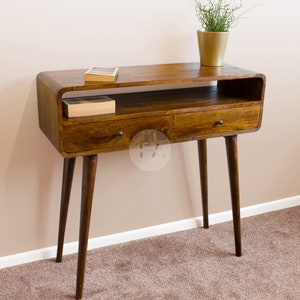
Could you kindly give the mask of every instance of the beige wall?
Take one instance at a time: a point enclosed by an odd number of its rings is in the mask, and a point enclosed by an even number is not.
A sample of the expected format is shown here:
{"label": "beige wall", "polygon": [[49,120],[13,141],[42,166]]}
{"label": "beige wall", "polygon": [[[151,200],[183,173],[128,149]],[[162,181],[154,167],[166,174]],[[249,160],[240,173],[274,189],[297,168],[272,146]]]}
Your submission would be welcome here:
{"label": "beige wall", "polygon": [[[35,78],[38,72],[47,70],[77,68],[87,68],[92,65],[129,65],[197,61],[198,55],[196,36],[198,25],[191,0],[184,0],[116,0],[112,1],[96,0],[64,0],[28,1],[7,1],[0,13],[0,168],[0,257],[56,245],[61,181],[62,159],[38,128]],[[231,32],[225,60],[229,63],[264,73],[267,77],[267,84],[263,125],[260,132],[239,136],[241,203],[243,207],[285,198],[300,194],[300,159],[299,117],[300,109],[298,81],[300,66],[300,28],[294,24],[300,5],[295,1],[273,1],[262,0]],[[127,151],[100,155],[91,226],[91,237],[106,235],[201,215],[198,163],[195,142],[172,145],[172,158],[163,169],[153,173],[140,171],[132,164]],[[210,213],[219,212],[230,209],[230,200],[224,142],[222,138],[208,141],[209,159],[209,173]],[[78,159],[74,181],[66,238],[66,242],[77,241],[81,177],[80,173],[82,160]],[[290,10],[287,2],[291,2],[294,11]],[[256,2],[244,0],[245,4]]]}

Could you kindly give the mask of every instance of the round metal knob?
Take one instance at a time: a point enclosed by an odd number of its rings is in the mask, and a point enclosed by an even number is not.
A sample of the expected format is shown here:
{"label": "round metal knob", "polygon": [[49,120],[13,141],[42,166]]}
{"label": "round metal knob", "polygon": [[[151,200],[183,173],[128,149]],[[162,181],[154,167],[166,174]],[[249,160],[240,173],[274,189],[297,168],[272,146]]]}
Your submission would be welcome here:
{"label": "round metal knob", "polygon": [[222,120],[217,121],[216,125],[218,126],[222,126],[224,123],[225,122],[221,119]]}
{"label": "round metal knob", "polygon": [[120,137],[123,136],[123,131],[120,131],[116,134]]}

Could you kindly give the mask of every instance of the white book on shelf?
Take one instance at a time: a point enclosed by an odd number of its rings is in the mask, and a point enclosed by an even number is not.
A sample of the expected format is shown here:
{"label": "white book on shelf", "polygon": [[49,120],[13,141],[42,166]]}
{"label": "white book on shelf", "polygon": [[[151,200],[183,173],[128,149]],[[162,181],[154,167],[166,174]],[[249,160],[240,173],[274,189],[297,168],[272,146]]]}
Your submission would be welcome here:
{"label": "white book on shelf", "polygon": [[78,117],[98,115],[106,114],[115,113],[115,107],[116,105],[115,100],[108,96],[93,96],[89,97],[85,97],[67,98],[62,101],[63,112],[66,117]]}

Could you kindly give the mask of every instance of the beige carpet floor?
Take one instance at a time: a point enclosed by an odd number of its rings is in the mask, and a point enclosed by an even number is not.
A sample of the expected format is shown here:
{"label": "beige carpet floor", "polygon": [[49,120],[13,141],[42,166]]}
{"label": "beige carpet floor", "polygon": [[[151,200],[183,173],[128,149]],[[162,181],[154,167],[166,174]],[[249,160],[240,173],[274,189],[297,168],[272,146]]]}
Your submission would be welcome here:
{"label": "beige carpet floor", "polygon": [[[126,243],[89,251],[86,272],[84,299],[119,299],[125,300],[139,299],[143,300],[152,299],[167,299],[176,300],[203,299],[207,300],[230,299],[285,300],[300,299],[300,206],[248,218],[242,219],[242,239],[243,257],[235,257],[232,224],[229,222],[212,226],[208,229],[194,229]],[[36,262],[0,270],[0,299],[20,299],[24,300],[43,299],[73,299],[75,291],[76,255],[64,256],[63,262],[59,264],[55,263],[54,259]]]}

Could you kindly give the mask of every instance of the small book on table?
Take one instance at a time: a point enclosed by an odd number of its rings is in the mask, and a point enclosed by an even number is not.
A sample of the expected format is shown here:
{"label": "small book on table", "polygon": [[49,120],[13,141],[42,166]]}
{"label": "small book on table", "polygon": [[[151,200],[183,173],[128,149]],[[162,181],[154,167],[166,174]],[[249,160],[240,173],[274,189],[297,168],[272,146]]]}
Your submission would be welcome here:
{"label": "small book on table", "polygon": [[85,72],[84,77],[85,82],[115,82],[118,76],[119,72],[119,68],[115,67],[91,67]]}

